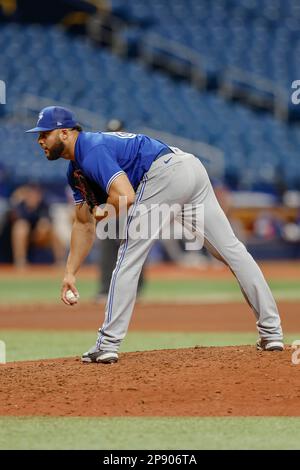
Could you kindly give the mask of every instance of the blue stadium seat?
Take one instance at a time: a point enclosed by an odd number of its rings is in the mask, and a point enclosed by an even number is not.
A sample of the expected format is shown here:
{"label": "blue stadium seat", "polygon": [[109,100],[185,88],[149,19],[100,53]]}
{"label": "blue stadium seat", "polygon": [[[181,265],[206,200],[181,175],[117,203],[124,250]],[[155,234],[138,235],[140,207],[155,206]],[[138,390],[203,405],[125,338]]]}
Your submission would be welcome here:
{"label": "blue stadium seat", "polygon": [[[270,165],[282,165],[284,177],[291,188],[299,183],[300,165],[299,153],[300,135],[298,125],[287,125],[263,113],[259,114],[236,103],[229,103],[219,96],[206,92],[200,92],[184,82],[177,82],[160,72],[151,70],[142,64],[120,58],[107,51],[95,47],[85,39],[70,36],[57,27],[19,26],[10,24],[0,26],[0,45],[7,44],[0,57],[1,78],[9,82],[7,108],[8,116],[14,116],[13,120],[1,120],[0,139],[7,144],[0,147],[0,162],[5,164],[18,182],[32,178],[50,183],[64,182],[67,162],[48,163],[37,147],[35,137],[24,135],[25,128],[33,124],[37,113],[24,120],[23,115],[18,116],[25,95],[30,94],[46,98],[49,104],[60,102],[92,111],[106,119],[116,116],[124,120],[128,129],[133,131],[146,126],[180,136],[213,144],[224,151],[226,172],[232,175],[237,175],[241,186],[250,188],[258,178],[264,178]],[[243,31],[242,16],[249,15],[258,21],[255,6],[258,2],[251,2],[252,8],[245,6],[247,2],[226,1],[206,2],[201,0],[199,5],[191,0],[187,0],[187,8],[196,14],[189,28],[196,34],[199,19],[199,33],[194,35],[202,46],[205,39],[207,47],[216,58],[215,67],[218,67],[220,61],[231,60],[233,64],[239,63],[260,68],[268,73],[283,60],[283,56],[273,61],[266,58],[267,50],[263,45],[270,32],[260,19],[259,34],[255,40],[261,47],[262,52],[247,51],[246,46],[256,30]],[[173,16],[179,19],[187,14],[182,7],[182,3],[174,1],[171,8],[168,0],[154,0],[153,5],[153,15],[166,13],[169,7],[170,21],[165,24],[164,33],[172,34]],[[224,26],[228,5],[232,6],[234,12],[232,32],[239,39],[235,44]],[[276,34],[280,36],[279,44],[287,45],[289,36],[280,24]],[[264,21],[270,21],[271,13],[267,3],[263,1]],[[205,24],[211,24],[214,32],[210,43]],[[187,41],[188,31],[181,32],[174,26],[175,33]],[[225,47],[230,44],[234,53],[232,58]],[[277,72],[281,80],[286,76]],[[214,20],[214,14],[218,14],[218,21]],[[222,52],[219,47],[224,42]],[[139,1],[140,9],[144,3]],[[297,46],[300,51],[300,41]]]}

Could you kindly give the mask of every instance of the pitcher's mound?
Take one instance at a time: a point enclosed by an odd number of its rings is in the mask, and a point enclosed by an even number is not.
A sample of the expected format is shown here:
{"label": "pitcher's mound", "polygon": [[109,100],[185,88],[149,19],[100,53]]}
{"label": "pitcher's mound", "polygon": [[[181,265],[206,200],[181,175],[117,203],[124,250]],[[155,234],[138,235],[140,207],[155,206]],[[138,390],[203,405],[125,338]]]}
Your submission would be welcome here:
{"label": "pitcher's mound", "polygon": [[300,416],[300,365],[292,365],[292,351],[289,347],[283,352],[257,352],[253,346],[219,347],[149,351],[120,354],[120,361],[114,365],[91,364],[82,364],[79,358],[70,358],[10,363],[0,366],[0,415],[87,416]]}

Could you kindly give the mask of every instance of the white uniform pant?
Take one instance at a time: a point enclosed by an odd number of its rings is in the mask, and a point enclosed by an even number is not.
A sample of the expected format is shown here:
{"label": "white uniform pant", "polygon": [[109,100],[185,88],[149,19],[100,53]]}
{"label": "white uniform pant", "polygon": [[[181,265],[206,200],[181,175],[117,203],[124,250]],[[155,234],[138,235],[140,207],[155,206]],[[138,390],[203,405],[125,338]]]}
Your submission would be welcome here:
{"label": "white uniform pant", "polygon": [[[104,323],[100,329],[97,344],[102,350],[117,351],[127,331],[135,303],[137,286],[140,272],[151,247],[155,240],[152,226],[152,237],[137,238],[131,236],[130,227],[146,227],[155,210],[163,204],[176,206],[173,217],[182,222],[184,208],[184,223],[205,245],[212,254],[226,264],[234,274],[247,301],[255,314],[257,328],[261,338],[269,340],[282,340],[282,332],[279,314],[272,294],[260,269],[245,247],[236,237],[229,222],[219,204],[217,200],[205,169],[201,162],[193,155],[174,149],[175,153],[171,153],[155,160],[138,187],[135,203],[130,210],[126,231],[126,237],[119,248],[117,263],[112,276],[108,298],[106,306]],[[204,224],[202,219],[194,216],[197,207],[204,211]],[[163,221],[158,221],[154,231],[161,230]]]}

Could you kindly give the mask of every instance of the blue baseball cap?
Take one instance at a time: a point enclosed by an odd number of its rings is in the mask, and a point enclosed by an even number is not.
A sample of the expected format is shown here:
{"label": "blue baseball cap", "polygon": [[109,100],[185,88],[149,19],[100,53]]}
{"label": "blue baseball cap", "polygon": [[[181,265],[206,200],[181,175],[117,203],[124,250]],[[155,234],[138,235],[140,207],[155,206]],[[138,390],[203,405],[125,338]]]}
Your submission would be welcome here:
{"label": "blue baseball cap", "polygon": [[55,129],[73,128],[78,124],[73,113],[66,108],[58,106],[50,106],[42,109],[39,115],[36,127],[26,131],[28,133],[35,133],[54,130]]}

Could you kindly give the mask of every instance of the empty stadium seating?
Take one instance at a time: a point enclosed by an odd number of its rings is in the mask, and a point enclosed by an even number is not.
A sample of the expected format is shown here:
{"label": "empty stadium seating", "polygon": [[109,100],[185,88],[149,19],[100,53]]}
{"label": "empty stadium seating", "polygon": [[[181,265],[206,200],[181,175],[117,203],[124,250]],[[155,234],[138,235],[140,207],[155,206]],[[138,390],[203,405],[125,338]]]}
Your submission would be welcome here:
{"label": "empty stadium seating", "polygon": [[300,68],[298,58],[300,50],[300,3],[296,0],[190,0],[152,0],[150,9],[148,3],[143,0],[110,0],[112,11],[118,13],[121,7],[126,6],[126,20],[131,15],[134,19],[151,14],[152,22],[149,21],[148,32],[155,32],[180,44],[188,46],[201,54],[202,65],[210,71],[214,69],[218,72],[229,67],[237,67],[246,72],[254,74],[261,78],[271,79],[277,85],[290,88],[292,81],[299,77]]}
{"label": "empty stadium seating", "polygon": [[[173,80],[161,72],[151,70],[141,63],[119,58],[107,50],[95,47],[85,38],[70,36],[58,27],[24,26],[9,24],[0,26],[0,79],[5,80],[7,85],[6,120],[0,120],[0,162],[5,164],[16,182],[31,178],[49,182],[64,181],[66,162],[47,163],[35,143],[35,137],[23,134],[25,128],[34,123],[36,114],[25,117],[21,110],[21,104],[26,93],[47,98],[47,104],[61,103],[86,109],[106,119],[117,117],[124,120],[128,129],[136,131],[145,126],[215,145],[224,151],[226,175],[237,175],[238,187],[250,189],[260,182],[270,184],[277,178],[275,168],[290,187],[300,186],[300,161],[299,157],[300,135],[298,126],[285,124],[264,113],[257,113],[236,103],[231,103],[212,93],[200,92],[187,83]],[[183,2],[172,2],[172,11],[180,19],[192,5],[198,12],[197,20],[202,18],[203,24],[208,24],[213,14],[205,11],[189,0],[184,9],[178,7]],[[212,39],[199,35],[199,44],[207,48],[222,44],[224,28]],[[153,1],[153,15],[166,14],[165,2]],[[171,21],[164,29],[165,35],[170,30]],[[132,7],[144,3],[131,1]],[[222,61],[226,59],[228,53],[224,50]],[[185,34],[183,26],[179,34]],[[261,66],[270,70],[265,63]],[[262,57],[268,55],[266,50]],[[239,3],[232,1],[235,6]]]}

